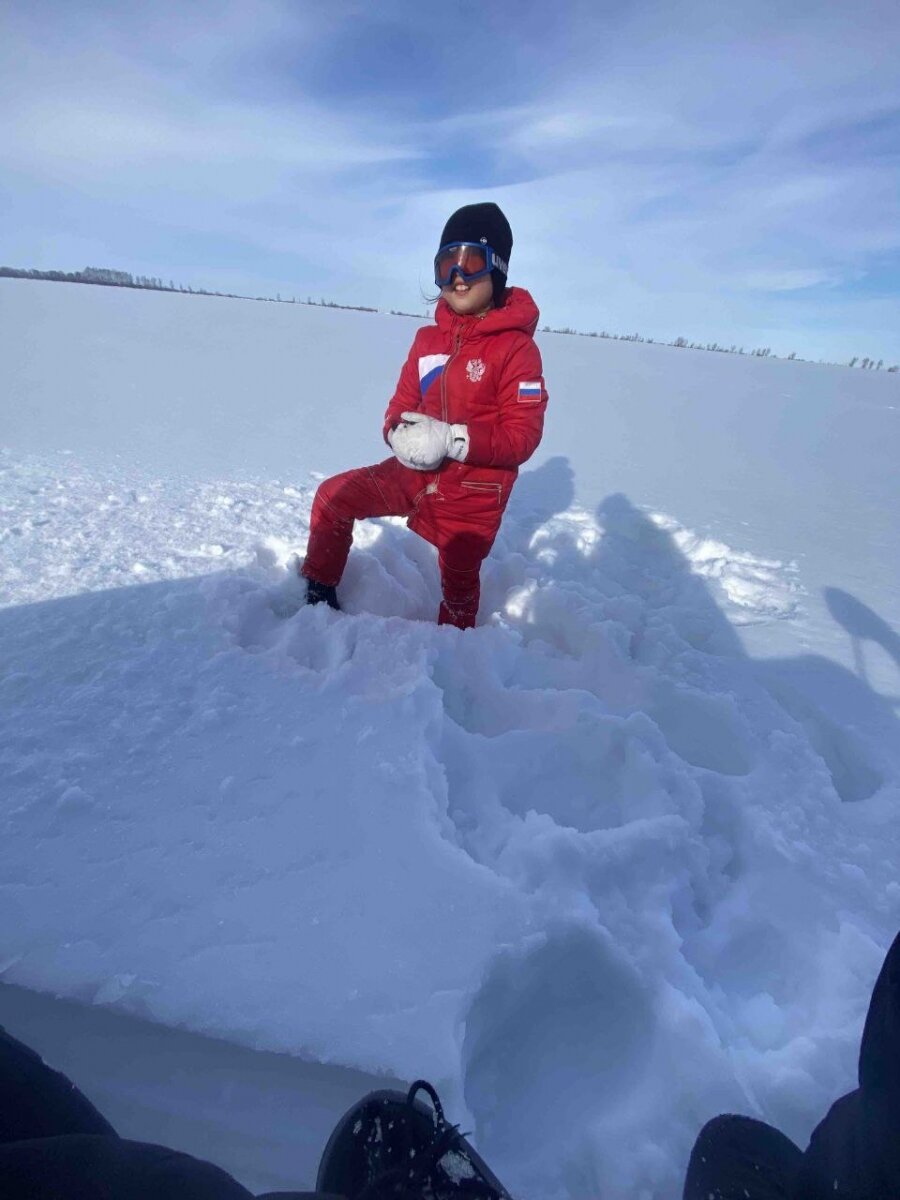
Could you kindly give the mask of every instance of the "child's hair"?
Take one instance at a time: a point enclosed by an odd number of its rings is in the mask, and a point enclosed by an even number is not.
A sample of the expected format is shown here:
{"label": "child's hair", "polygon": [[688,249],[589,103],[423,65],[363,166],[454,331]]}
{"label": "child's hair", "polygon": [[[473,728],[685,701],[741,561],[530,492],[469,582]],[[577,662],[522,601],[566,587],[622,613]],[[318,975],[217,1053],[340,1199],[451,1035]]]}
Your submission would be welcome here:
{"label": "child's hair", "polygon": [[507,280],[505,275],[496,269],[491,272],[491,276],[493,287],[493,304],[494,308],[502,308],[505,302],[507,289]]}

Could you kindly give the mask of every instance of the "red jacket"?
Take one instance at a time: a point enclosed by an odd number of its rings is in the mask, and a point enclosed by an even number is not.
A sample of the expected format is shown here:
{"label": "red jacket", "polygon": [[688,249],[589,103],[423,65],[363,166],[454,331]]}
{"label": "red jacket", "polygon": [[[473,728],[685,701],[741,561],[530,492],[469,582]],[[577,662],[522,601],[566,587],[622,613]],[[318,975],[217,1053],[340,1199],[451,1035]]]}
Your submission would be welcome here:
{"label": "red jacket", "polygon": [[534,453],[541,439],[547,396],[543,381],[541,357],[533,338],[540,313],[527,290],[509,287],[503,307],[490,310],[481,317],[457,317],[443,298],[437,302],[435,324],[419,329],[385,416],[384,435],[401,420],[401,412],[417,410],[444,421],[468,425],[469,449],[465,463],[447,459],[428,478],[475,489],[480,485],[496,490],[499,500],[498,524],[519,468]]}

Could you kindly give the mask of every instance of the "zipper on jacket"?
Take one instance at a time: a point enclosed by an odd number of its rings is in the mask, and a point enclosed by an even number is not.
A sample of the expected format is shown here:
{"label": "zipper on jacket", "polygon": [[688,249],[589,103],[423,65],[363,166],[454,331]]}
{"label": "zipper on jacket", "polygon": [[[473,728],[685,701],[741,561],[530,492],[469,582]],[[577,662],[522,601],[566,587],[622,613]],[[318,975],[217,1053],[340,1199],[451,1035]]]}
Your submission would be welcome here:
{"label": "zipper on jacket", "polygon": [[[446,382],[448,369],[455,356],[459,353],[463,335],[456,329],[454,336],[452,352],[444,366],[440,381],[441,409],[443,422],[448,422],[448,415],[446,395]],[[435,473],[432,482],[429,486],[433,492],[438,492],[438,485],[439,473]]]}
{"label": "zipper on jacket", "polygon": [[448,370],[451,363],[458,353],[461,345],[462,337],[461,332],[457,331],[454,334],[453,348],[450,356],[445,364],[441,377],[441,392],[442,420],[448,423],[448,416],[446,394],[446,383]]}
{"label": "zipper on jacket", "polygon": [[461,483],[462,488],[468,490],[471,494],[475,495],[494,496],[498,509],[502,503],[502,484],[485,481],[462,480]]}

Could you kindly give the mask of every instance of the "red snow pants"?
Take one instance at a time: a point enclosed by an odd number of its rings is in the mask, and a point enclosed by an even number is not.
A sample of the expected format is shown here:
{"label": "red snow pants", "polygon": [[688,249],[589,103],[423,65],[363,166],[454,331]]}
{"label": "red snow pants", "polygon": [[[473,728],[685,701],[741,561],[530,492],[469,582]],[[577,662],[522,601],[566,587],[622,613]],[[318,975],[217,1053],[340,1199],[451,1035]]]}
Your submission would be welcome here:
{"label": "red snow pants", "polygon": [[312,508],[310,537],[302,575],[328,585],[337,585],[342,576],[353,539],[353,521],[371,517],[400,516],[409,518],[409,527],[438,548],[442,593],[438,622],[466,629],[475,625],[480,596],[480,565],[492,546],[502,514],[500,486],[466,483],[455,471],[420,472],[403,466],[393,457],[375,465],[351,470],[327,479],[319,485]]}

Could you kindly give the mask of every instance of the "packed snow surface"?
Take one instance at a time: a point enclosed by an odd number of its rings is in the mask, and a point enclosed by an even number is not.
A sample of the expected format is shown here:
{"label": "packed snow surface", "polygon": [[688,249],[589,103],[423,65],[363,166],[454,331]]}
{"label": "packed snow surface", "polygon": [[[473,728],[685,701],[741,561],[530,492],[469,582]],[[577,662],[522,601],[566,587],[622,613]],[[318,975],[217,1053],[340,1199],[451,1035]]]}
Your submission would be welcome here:
{"label": "packed snow surface", "polygon": [[834,1097],[854,1085],[857,1046],[872,983],[900,918],[900,610],[894,588],[900,561],[900,384],[895,376],[551,335],[541,339],[551,400],[544,446],[522,474],[484,576],[478,629],[438,628],[435,552],[394,519],[362,523],[340,593],[345,613],[305,607],[289,558],[305,546],[311,500],[321,475],[384,457],[379,422],[416,324],[404,318],[209,298],[1,280],[4,366],[0,512],[2,559],[0,970],[3,980],[314,1061],[434,1081],[508,1187],[525,1200],[674,1196],[699,1125],[720,1110],[754,1113],[803,1143]]}

